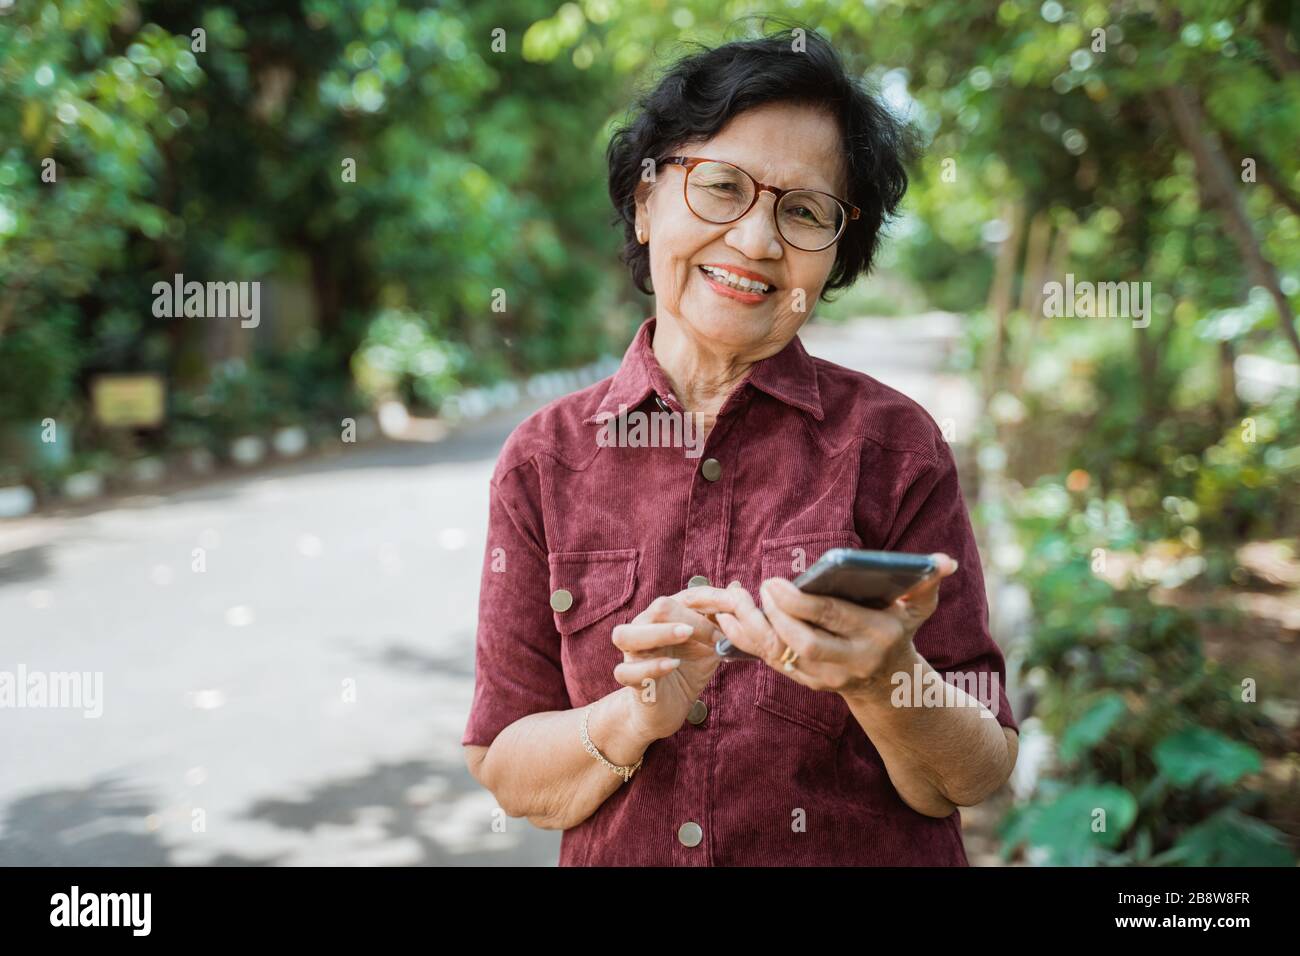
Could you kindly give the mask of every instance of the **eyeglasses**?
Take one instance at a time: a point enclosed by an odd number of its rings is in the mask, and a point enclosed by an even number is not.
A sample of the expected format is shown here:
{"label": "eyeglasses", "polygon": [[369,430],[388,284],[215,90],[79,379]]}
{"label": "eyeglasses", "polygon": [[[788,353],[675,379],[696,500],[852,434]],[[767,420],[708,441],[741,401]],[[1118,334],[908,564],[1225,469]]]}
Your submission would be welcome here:
{"label": "eyeglasses", "polygon": [[748,173],[733,164],[699,157],[674,156],[661,159],[660,164],[679,165],[685,168],[683,192],[686,205],[700,219],[717,225],[737,221],[747,214],[763,191],[771,192],[775,198],[773,213],[778,232],[789,245],[804,251],[820,251],[834,244],[843,233],[848,221],[860,218],[860,208],[825,192],[807,189],[783,189],[758,181]]}

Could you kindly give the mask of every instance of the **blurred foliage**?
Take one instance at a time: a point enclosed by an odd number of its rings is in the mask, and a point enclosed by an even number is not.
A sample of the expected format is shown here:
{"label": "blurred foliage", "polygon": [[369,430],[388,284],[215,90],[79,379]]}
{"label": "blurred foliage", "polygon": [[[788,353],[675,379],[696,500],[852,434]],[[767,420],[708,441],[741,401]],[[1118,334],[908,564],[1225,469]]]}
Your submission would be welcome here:
{"label": "blurred foliage", "polygon": [[[1176,515],[1145,525],[1134,521],[1119,494],[1103,497],[1044,478],[1017,500],[1015,520],[1025,550],[1017,572],[1039,614],[1021,668],[1038,695],[1034,714],[1058,743],[1054,771],[1029,802],[1015,809],[1004,823],[1004,856],[1024,843],[1036,847],[1056,865],[1290,865],[1295,862],[1283,834],[1248,815],[1264,808],[1255,787],[1263,750],[1276,750],[1282,736],[1254,702],[1243,702],[1241,680],[1205,658],[1200,634],[1205,623],[1240,627],[1238,612],[1213,605],[1193,612],[1157,598],[1156,588],[1178,589],[1202,572],[1204,561],[1193,548],[1168,549],[1168,532],[1182,523]],[[1128,567],[1107,566],[1126,557],[1132,560]]]}
{"label": "blurred foliage", "polygon": [[[345,379],[370,327],[398,309],[417,315],[448,350],[468,348],[477,359],[454,372],[465,384],[580,362],[620,347],[628,325],[643,314],[614,259],[619,239],[605,192],[603,146],[637,90],[684,51],[681,39],[717,42],[781,24],[753,14],[772,8],[830,36],[856,70],[932,140],[881,268],[906,274],[936,306],[968,312],[987,292],[1003,203],[1013,199],[1071,226],[1070,265],[1082,273],[1150,279],[1180,321],[1241,304],[1246,279],[1221,226],[1200,208],[1192,164],[1158,109],[1158,90],[1183,82],[1203,91],[1208,118],[1293,190],[1297,80],[1284,43],[1296,14],[1260,0],[1065,5],[1011,0],[993,6],[887,0],[862,6],[810,0],[791,6],[656,0],[448,0],[435,6],[410,0],[301,0],[210,4],[74,0],[0,8],[0,341],[15,324],[40,323],[59,305],[76,304],[81,342],[136,315],[128,347],[98,352],[96,370],[152,367],[167,371],[177,392],[203,385],[216,359],[199,323],[153,319],[148,310],[152,281],[173,276],[251,280],[301,271],[335,376]],[[1277,260],[1294,295],[1299,220],[1262,182],[1245,197],[1265,250]],[[1266,314],[1241,334],[1243,344],[1276,339],[1276,315]],[[1170,375],[1138,383],[1151,408],[1167,395]],[[897,296],[856,295],[861,307],[887,313]],[[46,159],[56,164],[58,183],[41,181]],[[54,399],[32,393],[31,403],[47,409]],[[1132,403],[1121,403],[1112,416],[1123,423]],[[623,288],[610,312],[608,287]],[[27,415],[6,404],[0,415]]]}
{"label": "blurred foliage", "polygon": [[0,405],[13,420],[32,422],[61,411],[72,396],[72,383],[79,366],[81,346],[76,337],[76,320],[72,310],[65,308],[51,311],[42,322],[23,323],[0,340]]}
{"label": "blurred foliage", "polygon": [[[234,356],[275,377],[282,348],[250,333],[257,357],[212,346],[205,323],[152,317],[152,283],[182,273],[187,280],[250,281],[299,274],[310,295],[319,348],[330,356],[331,403],[348,387],[356,349],[388,335],[395,310],[411,314],[448,355],[471,348],[481,361],[459,364],[453,373],[468,383],[586,361],[609,349],[618,324],[592,318],[591,305],[611,275],[612,238],[598,120],[621,106],[620,70],[608,63],[542,65],[521,55],[527,28],[554,12],[546,2],[440,3],[309,0],[286,3],[120,3],[109,0],[76,0],[0,7],[0,361],[7,367],[42,349],[30,381],[12,380],[24,397],[0,404],[0,419],[50,414],[74,390],[85,400],[89,372],[148,368],[168,373],[178,417],[188,421],[194,399],[221,387],[221,362]],[[459,382],[448,373],[435,387],[429,378],[414,392],[432,407]],[[65,314],[74,317],[74,341],[90,346],[84,364],[67,348]],[[315,393],[296,397],[303,414],[327,415]],[[265,417],[252,399],[234,403],[256,428]],[[494,28],[504,30],[505,50],[490,48]],[[57,179],[43,182],[50,160]]]}
{"label": "blurred foliage", "polygon": [[416,404],[436,408],[456,389],[457,373],[469,362],[465,350],[453,347],[431,333],[428,323],[416,314],[399,310],[390,310],[380,314],[370,326],[366,339],[354,356],[354,370],[359,386],[374,401],[396,398],[408,405]]}

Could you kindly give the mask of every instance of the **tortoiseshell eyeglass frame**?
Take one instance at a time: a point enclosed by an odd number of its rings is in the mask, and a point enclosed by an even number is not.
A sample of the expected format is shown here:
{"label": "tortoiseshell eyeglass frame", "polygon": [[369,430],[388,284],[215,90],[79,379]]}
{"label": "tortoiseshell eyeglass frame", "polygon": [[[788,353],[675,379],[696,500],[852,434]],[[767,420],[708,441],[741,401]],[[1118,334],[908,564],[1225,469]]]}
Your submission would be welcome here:
{"label": "tortoiseshell eyeglass frame", "polygon": [[[819,190],[805,188],[785,189],[761,182],[742,168],[730,162],[694,156],[672,156],[659,160],[660,164],[677,165],[684,167],[686,174],[683,178],[683,198],[689,210],[703,221],[712,222],[695,212],[687,197],[687,186],[691,173],[696,166],[706,162],[713,162],[732,167],[751,180],[754,185],[753,197],[743,212],[727,222],[735,222],[746,216],[764,190],[774,194],[773,217],[778,233],[791,247],[805,251],[823,251],[836,243],[842,236],[850,220],[856,220],[861,216],[859,207],[832,194]],[[797,245],[785,237],[776,218],[776,209],[783,195],[793,192],[810,192],[830,198],[840,205],[845,213],[841,220],[840,227],[835,237],[821,247],[810,249]]]}

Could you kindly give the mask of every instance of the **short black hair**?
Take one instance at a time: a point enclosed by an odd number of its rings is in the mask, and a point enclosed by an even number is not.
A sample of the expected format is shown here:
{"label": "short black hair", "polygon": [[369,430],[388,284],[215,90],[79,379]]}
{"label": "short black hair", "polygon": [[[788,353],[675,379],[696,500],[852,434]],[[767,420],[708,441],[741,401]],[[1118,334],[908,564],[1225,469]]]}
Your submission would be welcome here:
{"label": "short black hair", "polygon": [[[868,274],[878,248],[881,228],[894,216],[909,184],[905,165],[920,156],[920,136],[916,129],[893,115],[882,102],[849,74],[836,50],[824,36],[812,29],[790,26],[759,38],[731,41],[712,48],[697,43],[701,51],[682,58],[636,103],[630,119],[616,130],[606,151],[609,193],[617,213],[611,224],[623,223],[624,245],[619,258],[628,265],[635,287],[649,296],[650,265],[648,248],[635,237],[635,195],[646,159],[660,160],[681,144],[712,137],[741,112],[769,103],[792,102],[823,109],[835,118],[839,127],[848,175],[848,200],[861,208],[860,219],[849,221],[837,245],[836,257],[822,294],[852,285],[861,275]],[[804,50],[796,52],[795,39],[801,39]]]}

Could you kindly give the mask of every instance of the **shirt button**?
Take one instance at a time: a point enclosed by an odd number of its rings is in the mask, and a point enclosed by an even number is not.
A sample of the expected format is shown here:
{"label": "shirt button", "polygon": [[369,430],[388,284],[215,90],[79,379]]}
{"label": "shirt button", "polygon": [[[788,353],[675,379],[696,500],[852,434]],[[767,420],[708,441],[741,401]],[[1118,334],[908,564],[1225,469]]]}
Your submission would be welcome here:
{"label": "shirt button", "polygon": [[701,473],[705,479],[711,482],[715,482],[721,477],[722,471],[721,463],[715,458],[711,458],[705,460],[702,464],[701,469]]}
{"label": "shirt button", "polygon": [[573,601],[573,597],[570,591],[566,589],[558,589],[552,593],[550,600],[550,604],[553,610],[557,612],[564,612],[571,608]]}
{"label": "shirt button", "polygon": [[695,575],[690,578],[687,583],[688,587],[710,586],[710,582],[708,578],[702,575]]}
{"label": "shirt button", "polygon": [[702,840],[702,828],[696,822],[687,822],[682,824],[678,831],[678,839],[684,846],[691,847],[697,846]]}
{"label": "shirt button", "polygon": [[708,710],[707,705],[701,700],[696,700],[692,706],[687,716],[687,720],[694,725],[700,725],[706,718]]}

